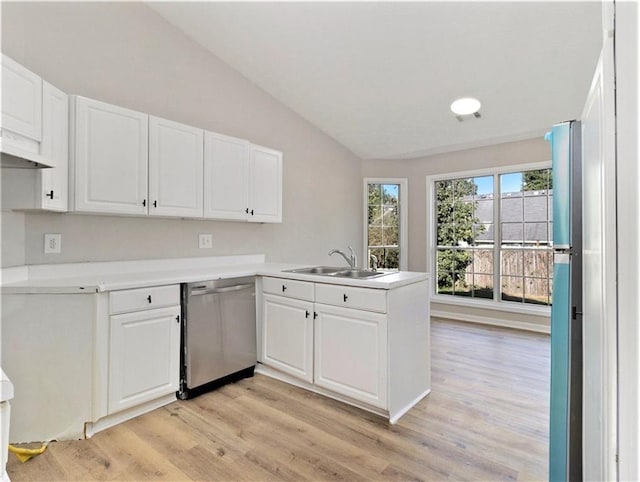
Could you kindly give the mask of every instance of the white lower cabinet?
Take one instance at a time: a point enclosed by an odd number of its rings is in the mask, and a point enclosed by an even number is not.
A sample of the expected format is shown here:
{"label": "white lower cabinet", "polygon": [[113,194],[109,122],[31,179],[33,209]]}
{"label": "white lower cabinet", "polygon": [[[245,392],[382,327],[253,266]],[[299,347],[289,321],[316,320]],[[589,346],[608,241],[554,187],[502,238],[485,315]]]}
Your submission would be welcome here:
{"label": "white lower cabinet", "polygon": [[316,385],[367,403],[380,408],[387,408],[387,322],[386,315],[345,308],[316,304],[315,308],[317,316],[315,321],[314,338],[314,381]]}
{"label": "white lower cabinet", "polygon": [[[285,279],[264,277],[263,282],[262,325],[262,363],[279,371],[303,380],[313,385],[384,410],[388,409],[387,384],[387,315],[376,311],[386,311],[387,291],[383,290],[304,282]],[[359,309],[343,307],[354,302]]]}
{"label": "white lower cabinet", "polygon": [[262,313],[258,329],[263,348],[259,358],[258,372],[342,401],[388,418],[392,424],[430,392],[429,317],[428,280],[423,279],[387,289],[307,281],[276,277],[262,277],[261,281]]}
{"label": "white lower cabinet", "polygon": [[108,350],[109,369],[108,388],[108,415],[112,414],[176,392],[179,384],[180,342],[180,322],[179,285],[170,285],[111,292],[109,298],[109,336],[110,340]]}
{"label": "white lower cabinet", "polygon": [[262,344],[263,362],[272,366],[286,373],[311,383],[313,378],[313,303],[306,301],[266,294],[263,298],[263,337]]}
{"label": "white lower cabinet", "polygon": [[116,315],[110,318],[111,339],[110,350],[109,399],[109,414],[114,413],[177,391],[179,379],[180,337],[180,306]]}

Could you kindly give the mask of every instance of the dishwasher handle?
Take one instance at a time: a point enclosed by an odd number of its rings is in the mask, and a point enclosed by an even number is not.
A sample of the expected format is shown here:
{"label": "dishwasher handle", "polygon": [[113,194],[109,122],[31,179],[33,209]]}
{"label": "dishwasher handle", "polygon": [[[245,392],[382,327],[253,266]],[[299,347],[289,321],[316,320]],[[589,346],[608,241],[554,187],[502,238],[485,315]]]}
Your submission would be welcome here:
{"label": "dishwasher handle", "polygon": [[192,297],[193,296],[203,295],[208,294],[223,293],[242,290],[252,288],[256,285],[250,283],[246,283],[248,284],[243,284],[220,288],[202,289],[192,289],[190,293]]}

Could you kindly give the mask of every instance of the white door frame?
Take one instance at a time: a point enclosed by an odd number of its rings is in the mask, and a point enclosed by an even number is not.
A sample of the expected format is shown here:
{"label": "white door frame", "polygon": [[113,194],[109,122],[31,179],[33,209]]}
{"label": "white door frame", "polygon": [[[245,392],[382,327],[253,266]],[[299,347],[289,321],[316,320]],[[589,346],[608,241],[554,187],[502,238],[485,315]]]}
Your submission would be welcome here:
{"label": "white door frame", "polygon": [[583,480],[617,480],[616,456],[618,447],[617,372],[617,226],[616,213],[615,82],[613,37],[609,35],[609,22],[606,6],[603,10],[604,43],[582,116],[583,174],[583,343],[584,352],[583,373]]}
{"label": "white door frame", "polygon": [[640,65],[640,39],[639,35],[640,9],[637,2],[616,2],[615,34],[617,169],[617,192],[618,248],[617,253],[618,285],[618,481],[640,480],[640,281],[640,198],[637,191],[640,181],[640,171],[638,163],[640,148],[638,140],[640,109],[639,69]]}

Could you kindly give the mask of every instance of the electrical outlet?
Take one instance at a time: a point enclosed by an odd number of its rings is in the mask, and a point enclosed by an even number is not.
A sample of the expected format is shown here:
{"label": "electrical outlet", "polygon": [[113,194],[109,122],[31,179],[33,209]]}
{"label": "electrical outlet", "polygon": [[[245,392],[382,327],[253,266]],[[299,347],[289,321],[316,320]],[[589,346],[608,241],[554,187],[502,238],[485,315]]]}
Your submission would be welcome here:
{"label": "electrical outlet", "polygon": [[204,249],[208,249],[212,248],[213,243],[212,238],[212,234],[199,234],[199,248]]}
{"label": "electrical outlet", "polygon": [[44,234],[44,253],[61,253],[61,234]]}

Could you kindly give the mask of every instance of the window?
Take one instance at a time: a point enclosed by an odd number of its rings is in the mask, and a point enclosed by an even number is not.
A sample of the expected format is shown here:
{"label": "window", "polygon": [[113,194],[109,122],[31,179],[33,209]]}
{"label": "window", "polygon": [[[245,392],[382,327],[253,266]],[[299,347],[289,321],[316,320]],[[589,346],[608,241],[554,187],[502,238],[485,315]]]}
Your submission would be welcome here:
{"label": "window", "polygon": [[434,258],[436,279],[434,283],[436,294],[544,305],[551,304],[552,272],[552,201],[551,168],[546,168],[503,172],[432,180],[435,241]]}
{"label": "window", "polygon": [[365,244],[364,248],[365,259],[362,264],[365,268],[387,271],[407,270],[406,256],[407,246],[406,226],[407,212],[406,202],[407,184],[407,179],[365,179],[365,204],[364,208],[365,230]]}

